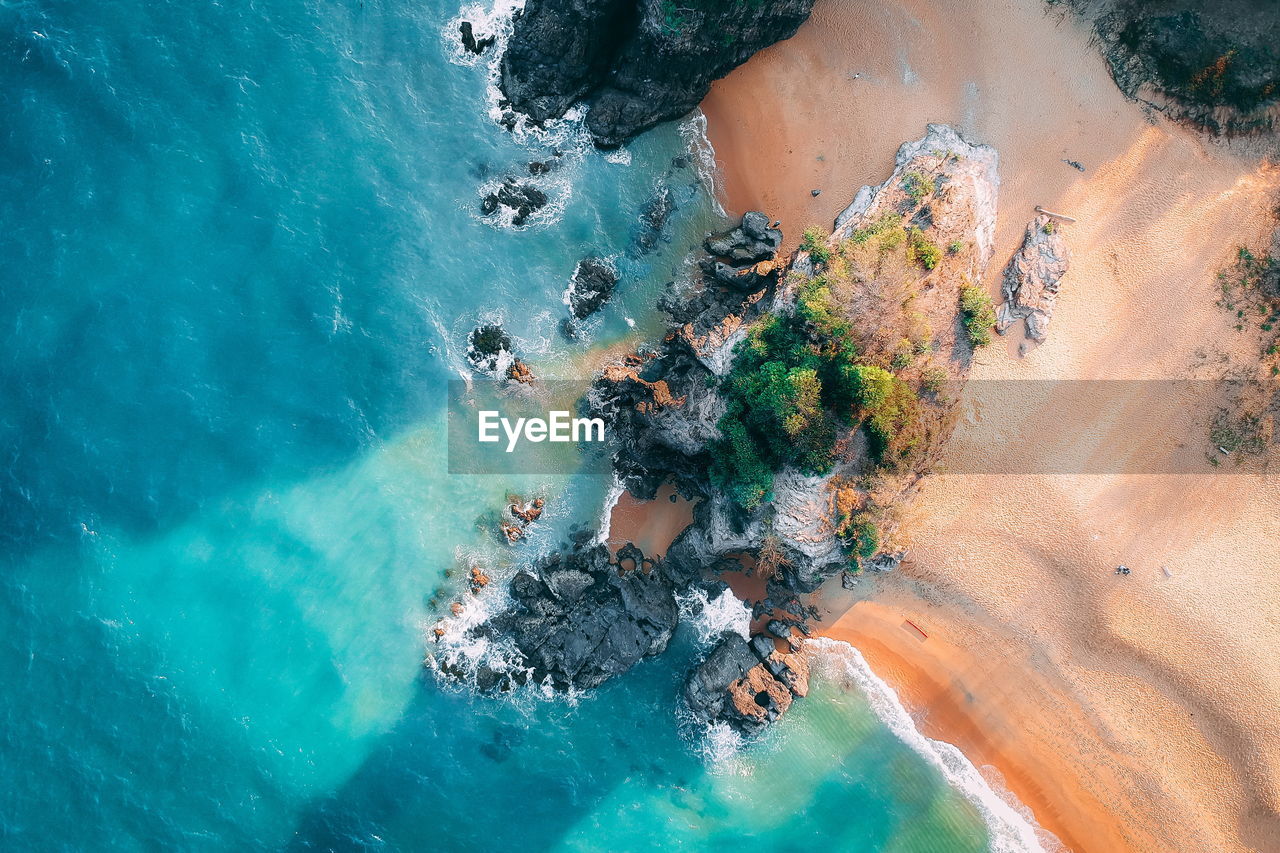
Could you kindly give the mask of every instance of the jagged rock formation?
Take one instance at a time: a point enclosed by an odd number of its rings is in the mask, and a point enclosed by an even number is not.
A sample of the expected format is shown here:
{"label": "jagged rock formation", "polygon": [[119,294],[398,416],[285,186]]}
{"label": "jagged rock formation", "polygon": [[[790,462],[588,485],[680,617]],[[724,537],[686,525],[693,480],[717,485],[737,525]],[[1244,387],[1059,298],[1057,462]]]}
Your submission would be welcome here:
{"label": "jagged rock formation", "polygon": [[533,382],[535,377],[528,365],[516,357],[511,336],[499,324],[488,324],[474,328],[468,336],[467,359],[476,372],[491,378],[500,379],[504,378],[523,383]]}
{"label": "jagged rock formation", "polygon": [[795,698],[808,695],[809,667],[802,654],[775,650],[774,640],[759,634],[749,642],[734,634],[727,634],[703,662],[691,672],[683,691],[685,703],[696,719],[704,723],[724,722],[743,734],[756,734],[787,711]]}
{"label": "jagged rock formation", "polygon": [[1271,0],[1067,0],[1078,13],[1093,21],[1095,32],[1118,86],[1131,98],[1140,99],[1178,119],[1190,121],[1213,132],[1234,132],[1271,129],[1280,106],[1280,5]]}
{"label": "jagged rock formation", "polygon": [[510,224],[517,227],[524,226],[529,217],[547,204],[548,198],[543,191],[531,183],[508,176],[499,185],[484,196],[481,203],[481,213],[486,216],[492,216],[504,210],[510,217]]}
{"label": "jagged rock formation", "polygon": [[501,88],[511,106],[537,122],[561,117],[574,103],[585,100],[591,105],[586,124],[599,147],[615,147],[660,122],[678,118],[693,110],[706,94],[712,81],[723,76],[762,48],[793,35],[808,16],[814,0],[778,0],[769,3],[716,0],[680,4],[666,0],[529,0],[515,18],[513,32],[501,62]]}
{"label": "jagged rock formation", "polygon": [[599,257],[591,256],[579,261],[572,276],[566,296],[572,318],[576,320],[582,320],[599,310],[610,297],[619,280],[619,273],[612,265]]}
{"label": "jagged rock formation", "polygon": [[[760,731],[807,691],[809,671],[791,636],[817,613],[802,597],[860,558],[863,569],[892,570],[903,556],[872,544],[852,550],[845,526],[852,514],[897,500],[919,480],[946,432],[952,402],[942,396],[920,397],[925,366],[962,380],[974,347],[962,313],[961,291],[980,278],[992,256],[998,160],[992,148],[970,144],[946,126],[930,125],[924,138],[901,147],[892,175],[881,186],[864,188],[841,217],[825,251],[799,252],[788,264],[775,257],[782,238],[762,213],[750,213],[731,232],[709,238],[700,289],[685,297],[672,292],[661,303],[674,322],[659,347],[605,368],[587,396],[588,413],[605,418],[617,439],[613,470],[636,498],[652,499],[661,483],[671,480],[685,497],[700,497],[693,519],[657,564],[630,548],[612,562],[604,548],[581,541],[573,550],[517,575],[511,584],[512,607],[471,630],[470,636],[514,645],[519,662],[515,675],[487,674],[485,683],[499,686],[529,678],[563,689],[595,686],[665,648],[678,618],[674,592],[702,583],[746,554],[770,563],[765,598],[752,608],[772,636],[726,637],[689,677],[683,697],[696,718],[750,734]],[[817,267],[825,267],[823,288],[842,280],[849,290],[825,296],[843,312],[839,344],[855,346],[861,365],[892,366],[897,380],[926,412],[914,424],[921,447],[910,463],[873,477],[867,431],[852,420],[842,421],[830,472],[812,476],[784,466],[773,475],[771,498],[744,510],[711,475],[728,403],[719,388],[749,327],[770,313],[790,317]],[[914,322],[924,348],[897,364],[881,337],[902,335]],[[858,264],[863,256],[880,265],[889,257],[899,266],[873,272],[873,281],[837,274],[837,263]],[[807,339],[816,348],[832,341]]]}
{"label": "jagged rock formation", "polygon": [[524,659],[524,668],[503,674],[494,673],[482,687],[502,687],[528,679],[564,690],[593,688],[626,671],[644,657],[664,651],[679,620],[674,591],[688,585],[690,579],[648,559],[632,544],[620,549],[617,560],[611,560],[607,547],[580,542],[568,553],[553,555],[531,570],[519,572],[509,584],[513,606],[472,630],[475,635],[510,640]]}
{"label": "jagged rock formation", "polygon": [[1041,215],[1028,224],[1022,246],[1010,261],[1004,272],[1002,291],[1005,301],[997,311],[997,331],[1003,333],[1019,319],[1025,319],[1027,337],[1042,343],[1046,338],[1062,276],[1068,271],[1069,254],[1059,225],[1048,216]]}

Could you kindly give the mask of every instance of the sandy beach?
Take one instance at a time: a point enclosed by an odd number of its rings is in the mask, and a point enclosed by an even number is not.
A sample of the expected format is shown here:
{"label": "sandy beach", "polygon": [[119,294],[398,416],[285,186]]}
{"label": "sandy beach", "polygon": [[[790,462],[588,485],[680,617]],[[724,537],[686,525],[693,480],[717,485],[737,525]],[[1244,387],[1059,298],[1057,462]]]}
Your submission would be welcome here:
{"label": "sandy beach", "polygon": [[[823,590],[832,614],[824,633],[851,642],[902,696],[926,735],[954,743],[1031,809],[1040,823],[1073,850],[1280,850],[1280,548],[1280,477],[1269,475],[939,475],[932,476],[900,514],[895,544],[909,548],[909,560],[893,575],[864,580],[854,592]],[[1273,226],[1280,173],[1265,160],[1264,140],[1216,143],[1149,115],[1119,94],[1082,26],[1037,2],[820,2],[795,38],[765,50],[717,85],[703,106],[721,167],[726,209],[761,209],[781,219],[791,241],[809,224],[829,225],[861,185],[883,181],[899,143],[922,136],[927,121],[945,122],[1000,151],[1002,180],[996,256],[986,282],[992,293],[1037,204],[1080,219],[1065,232],[1073,256],[1046,344],[1024,350],[1013,334],[980,355],[971,379],[1153,379],[1213,376],[1231,365],[1257,364],[1256,341],[1216,305],[1215,275],[1239,243],[1261,245]],[[1207,441],[1207,412],[1192,406],[1125,440],[1134,458]],[[1019,414],[1026,435],[1063,415],[1044,405]],[[1121,562],[1133,569],[1127,578],[1112,573]]]}

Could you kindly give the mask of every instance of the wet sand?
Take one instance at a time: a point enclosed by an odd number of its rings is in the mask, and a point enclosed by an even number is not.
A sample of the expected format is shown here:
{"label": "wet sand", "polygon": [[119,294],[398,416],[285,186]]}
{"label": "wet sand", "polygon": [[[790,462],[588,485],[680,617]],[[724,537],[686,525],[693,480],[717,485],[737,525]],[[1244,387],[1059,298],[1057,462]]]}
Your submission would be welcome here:
{"label": "wet sand", "polygon": [[634,543],[647,557],[664,557],[671,543],[692,521],[696,501],[689,501],[678,495],[670,483],[660,486],[653,501],[640,501],[627,492],[623,492],[613,510],[611,516],[608,546],[614,554],[628,542]]}
{"label": "wet sand", "polygon": [[[854,594],[824,589],[823,603],[837,608],[828,632],[861,648],[874,669],[899,690],[928,735],[954,744],[1001,776],[1042,825],[1075,850],[1280,850],[1280,547],[1280,477],[1269,475],[936,475],[903,509],[899,544],[910,548],[910,561],[895,575],[865,580]],[[1259,157],[1268,141],[1214,143],[1150,115],[1118,93],[1080,26],[1036,2],[819,2],[813,17],[792,40],[773,46],[716,85],[704,105],[730,211],[760,208],[779,218],[793,241],[805,224],[829,225],[860,185],[883,181],[899,143],[922,136],[926,121],[951,122],[970,138],[998,148],[1002,181],[996,255],[986,283],[992,293],[1037,204],[1080,218],[1064,232],[1073,256],[1046,343],[1022,355],[1013,335],[981,354],[970,379],[1177,378],[1214,375],[1228,363],[1257,364],[1255,344],[1216,303],[1214,275],[1239,243],[1259,244],[1272,226],[1280,175]],[[1126,452],[1138,458],[1205,441],[1206,412],[1191,408],[1127,439]],[[1062,416],[1050,406],[1024,413],[1026,435]],[[1128,578],[1112,574],[1119,562],[1133,568]],[[906,619],[921,627],[927,640],[902,626]],[[1083,174],[1061,160],[1083,162]]]}

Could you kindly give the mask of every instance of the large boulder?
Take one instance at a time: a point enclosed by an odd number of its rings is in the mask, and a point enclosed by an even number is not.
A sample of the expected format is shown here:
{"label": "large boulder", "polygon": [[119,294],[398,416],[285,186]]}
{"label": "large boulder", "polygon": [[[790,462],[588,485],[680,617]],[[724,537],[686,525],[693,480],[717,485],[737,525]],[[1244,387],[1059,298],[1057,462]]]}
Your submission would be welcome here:
{"label": "large boulder", "polygon": [[801,654],[776,651],[772,640],[759,635],[748,642],[735,634],[725,634],[721,641],[703,661],[691,671],[683,689],[683,698],[693,717],[704,724],[725,723],[738,732],[749,735],[756,734],[783,715],[790,707],[795,697],[802,697],[808,693],[809,667]]}
{"label": "large boulder", "polygon": [[629,669],[643,658],[664,651],[678,622],[678,608],[674,595],[676,586],[659,565],[645,558],[633,545],[625,547],[614,562],[605,546],[580,544],[566,553],[553,555],[531,570],[518,573],[510,585],[513,606],[474,629],[486,637],[508,639],[517,648],[533,680],[560,690],[593,688]]}
{"label": "large boulder", "polygon": [[705,248],[711,255],[725,258],[735,266],[748,265],[774,258],[781,244],[783,236],[781,230],[770,227],[768,216],[758,210],[745,213],[738,226],[721,235],[709,237],[705,242]]}
{"label": "large boulder", "polygon": [[514,19],[513,30],[500,65],[500,86],[511,106],[540,123],[563,116],[578,100],[591,103],[586,125],[599,147],[616,147],[659,122],[680,118],[694,109],[708,93],[712,81],[725,75],[762,48],[791,36],[808,16],[814,0],[778,0],[766,3],[741,3],[736,0],[717,0],[683,5],[653,0],[528,0]]}
{"label": "large boulder", "polygon": [[619,273],[612,265],[603,259],[595,256],[589,256],[579,261],[571,280],[566,296],[572,317],[577,320],[584,319],[599,310],[610,297],[619,280]]}
{"label": "large boulder", "polygon": [[1010,261],[1004,272],[1002,291],[1005,301],[997,311],[997,331],[1003,333],[1019,319],[1025,319],[1027,336],[1038,342],[1045,340],[1062,278],[1069,266],[1069,254],[1059,226],[1053,219],[1045,215],[1040,215],[1028,225],[1022,246]]}

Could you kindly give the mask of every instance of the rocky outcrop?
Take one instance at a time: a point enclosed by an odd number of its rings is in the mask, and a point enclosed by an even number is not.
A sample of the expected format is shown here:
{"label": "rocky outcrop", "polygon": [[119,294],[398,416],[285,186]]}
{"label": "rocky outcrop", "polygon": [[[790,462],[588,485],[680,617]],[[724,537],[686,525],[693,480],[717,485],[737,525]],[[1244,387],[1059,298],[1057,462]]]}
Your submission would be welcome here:
{"label": "rocky outcrop", "polygon": [[627,544],[612,561],[607,547],[580,542],[567,553],[553,555],[532,569],[519,572],[510,583],[511,607],[472,630],[475,635],[511,641],[523,659],[525,672],[510,677],[544,683],[561,690],[594,688],[627,670],[643,658],[664,651],[678,622],[678,609],[674,595],[677,585],[660,564],[648,559],[635,547]]}
{"label": "rocky outcrop", "polygon": [[514,361],[513,343],[509,334],[499,324],[486,324],[475,328],[468,336],[468,346],[466,355],[469,362],[476,371],[489,376],[499,376],[504,374]]}
{"label": "rocky outcrop", "polygon": [[1018,320],[1024,319],[1028,337],[1040,343],[1046,339],[1062,277],[1068,270],[1069,254],[1058,223],[1048,216],[1040,215],[1028,225],[1022,246],[1005,268],[1002,286],[1004,301],[997,311],[997,331],[1003,333]]}
{"label": "rocky outcrop", "polygon": [[585,100],[590,106],[586,124],[598,146],[615,147],[661,122],[681,117],[698,106],[714,80],[723,76],[762,48],[793,35],[808,16],[814,0],[780,0],[764,3],[715,0],[694,4],[649,0],[528,0],[514,19],[513,31],[501,61],[500,86],[510,106],[539,123],[563,116],[574,103]]}
{"label": "rocky outcrop", "polygon": [[472,22],[463,20],[460,25],[459,29],[461,40],[464,47],[469,53],[479,55],[495,43],[496,37],[491,34],[476,36]]}
{"label": "rocky outcrop", "polygon": [[619,280],[619,273],[611,264],[599,257],[591,256],[579,260],[565,296],[573,320],[582,320],[599,310],[610,297]]}
{"label": "rocky outcrop", "polygon": [[749,642],[734,634],[726,634],[705,660],[690,673],[683,690],[684,701],[694,718],[705,724],[726,723],[738,732],[749,735],[757,734],[787,711],[795,698],[808,695],[809,667],[802,655],[794,652],[779,652],[771,638],[759,634]]}
{"label": "rocky outcrop", "polygon": [[532,215],[547,204],[548,198],[544,192],[532,183],[508,176],[498,186],[485,194],[481,203],[481,213],[488,217],[505,211],[512,226],[518,227],[523,226]]}
{"label": "rocky outcrop", "polygon": [[467,360],[476,372],[494,379],[507,379],[522,383],[532,383],[535,377],[530,367],[524,362],[515,356],[512,339],[508,333],[498,324],[488,324],[475,328],[468,336]]}
{"label": "rocky outcrop", "polygon": [[1280,7],[1272,0],[1243,0],[1231,3],[1220,0],[1067,0],[1078,13],[1093,22],[1094,31],[1117,85],[1129,97],[1141,100],[1179,120],[1185,120],[1216,133],[1234,133],[1273,129],[1280,106]]}

